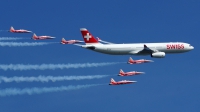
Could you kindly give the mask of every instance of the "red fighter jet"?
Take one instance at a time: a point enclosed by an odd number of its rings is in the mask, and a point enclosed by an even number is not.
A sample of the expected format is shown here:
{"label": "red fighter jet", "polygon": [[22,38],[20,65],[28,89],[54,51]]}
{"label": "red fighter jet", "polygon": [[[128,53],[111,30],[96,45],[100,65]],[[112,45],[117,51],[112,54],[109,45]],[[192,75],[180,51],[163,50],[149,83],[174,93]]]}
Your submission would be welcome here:
{"label": "red fighter jet", "polygon": [[75,40],[66,40],[63,38],[62,37],[61,44],[70,44],[81,43],[85,41]]}
{"label": "red fighter jet", "polygon": [[50,39],[54,39],[56,37],[46,36],[37,36],[34,32],[32,39],[35,40],[39,40]]}
{"label": "red fighter jet", "polygon": [[16,30],[11,26],[10,30],[9,31],[9,32],[16,33],[32,33],[32,31],[30,31],[22,29]]}
{"label": "red fighter jet", "polygon": [[124,72],[121,68],[118,76],[132,76],[142,74],[146,73],[144,72],[138,72],[136,71]]}
{"label": "red fighter jet", "polygon": [[124,80],[116,82],[112,77],[111,80],[109,84],[110,85],[118,85],[127,84],[136,83],[138,81],[134,81]]}
{"label": "red fighter jet", "polygon": [[143,59],[138,60],[134,60],[130,57],[127,63],[130,64],[137,64],[146,63],[153,62],[155,61]]}

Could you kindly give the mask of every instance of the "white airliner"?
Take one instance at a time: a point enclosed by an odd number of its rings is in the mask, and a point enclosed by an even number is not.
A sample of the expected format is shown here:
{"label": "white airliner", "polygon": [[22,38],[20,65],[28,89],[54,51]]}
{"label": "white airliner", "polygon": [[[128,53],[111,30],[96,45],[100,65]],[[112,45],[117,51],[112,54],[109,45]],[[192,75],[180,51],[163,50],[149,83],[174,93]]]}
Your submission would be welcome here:
{"label": "white airliner", "polygon": [[165,54],[168,53],[182,53],[190,51],[194,49],[194,47],[187,43],[181,42],[173,42],[155,43],[139,43],[115,44],[105,44],[99,43],[89,31],[85,28],[81,28],[80,30],[81,32],[86,45],[78,45],[84,48],[92,50],[98,52],[106,54],[117,55],[151,55],[151,57],[157,58],[161,58],[165,57]]}

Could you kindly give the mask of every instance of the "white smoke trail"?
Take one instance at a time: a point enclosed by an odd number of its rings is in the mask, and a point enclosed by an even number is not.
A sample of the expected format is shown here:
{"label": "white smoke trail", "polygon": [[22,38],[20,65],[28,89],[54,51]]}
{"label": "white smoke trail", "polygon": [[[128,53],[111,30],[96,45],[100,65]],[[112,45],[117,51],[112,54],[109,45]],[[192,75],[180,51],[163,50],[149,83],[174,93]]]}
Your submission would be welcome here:
{"label": "white smoke trail", "polygon": [[73,80],[78,80],[93,79],[98,79],[110,76],[108,75],[96,75],[80,76],[41,76],[41,75],[37,77],[22,77],[24,76],[18,77],[19,76],[10,77],[0,76],[0,83],[3,82],[7,83],[10,82],[33,82],[33,81],[40,82],[47,82],[51,81],[54,82],[58,81]]}
{"label": "white smoke trail", "polygon": [[0,30],[0,32],[5,32],[3,31],[7,32],[10,30]]}
{"label": "white smoke trail", "polygon": [[25,39],[29,39],[31,38],[27,38],[15,37],[0,37],[0,41],[9,40],[18,40]]}
{"label": "white smoke trail", "polygon": [[28,42],[0,42],[0,46],[4,47],[5,46],[13,47],[26,46],[39,46],[51,44],[53,43],[47,42],[30,42],[32,43]]}
{"label": "white smoke trail", "polygon": [[0,89],[0,96],[3,96],[1,97],[6,96],[16,95],[20,95],[29,94],[27,95],[38,94],[52,92],[64,91],[75,90],[86,88],[92,87],[95,86],[104,85],[102,84],[91,84],[87,85],[83,85],[71,86],[73,85],[67,86],[56,87],[52,87],[36,88],[38,87],[30,88],[26,88],[22,89],[16,88],[12,88]]}
{"label": "white smoke trail", "polygon": [[20,71],[25,70],[45,70],[50,69],[48,70],[62,69],[77,68],[95,67],[105,66],[117,64],[121,63],[125,63],[123,62],[106,62],[102,63],[90,63],[74,64],[48,64],[34,65],[26,64],[28,65],[24,64],[8,64],[10,65],[2,64],[0,65],[0,69],[5,70],[5,71],[8,70],[22,70]]}

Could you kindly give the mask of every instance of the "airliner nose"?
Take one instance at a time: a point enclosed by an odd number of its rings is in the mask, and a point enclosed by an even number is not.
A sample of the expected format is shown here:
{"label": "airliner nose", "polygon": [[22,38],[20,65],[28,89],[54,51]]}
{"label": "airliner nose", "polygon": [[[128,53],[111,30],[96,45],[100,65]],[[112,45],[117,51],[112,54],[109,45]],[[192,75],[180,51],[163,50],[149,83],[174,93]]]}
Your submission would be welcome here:
{"label": "airliner nose", "polygon": [[192,50],[195,48],[192,46],[189,48]]}

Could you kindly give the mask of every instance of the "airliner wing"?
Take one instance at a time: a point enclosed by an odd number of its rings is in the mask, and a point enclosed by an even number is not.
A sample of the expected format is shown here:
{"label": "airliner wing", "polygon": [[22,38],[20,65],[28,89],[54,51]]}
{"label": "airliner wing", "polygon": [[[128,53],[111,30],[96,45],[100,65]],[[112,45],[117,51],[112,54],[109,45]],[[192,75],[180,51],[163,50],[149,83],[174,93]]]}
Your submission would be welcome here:
{"label": "airliner wing", "polygon": [[88,45],[76,44],[72,44],[78,46],[89,49],[94,50],[95,48],[96,47],[92,45]]}
{"label": "airliner wing", "polygon": [[134,51],[130,53],[137,54],[150,54],[155,52],[159,52],[160,51],[151,49],[145,45],[144,44],[144,49],[139,51]]}
{"label": "airliner wing", "polygon": [[140,52],[147,52],[151,53],[155,51],[151,49],[145,45],[144,44],[144,49]]}
{"label": "airliner wing", "polygon": [[130,54],[137,54],[142,50],[137,50],[139,51],[131,51]]}

